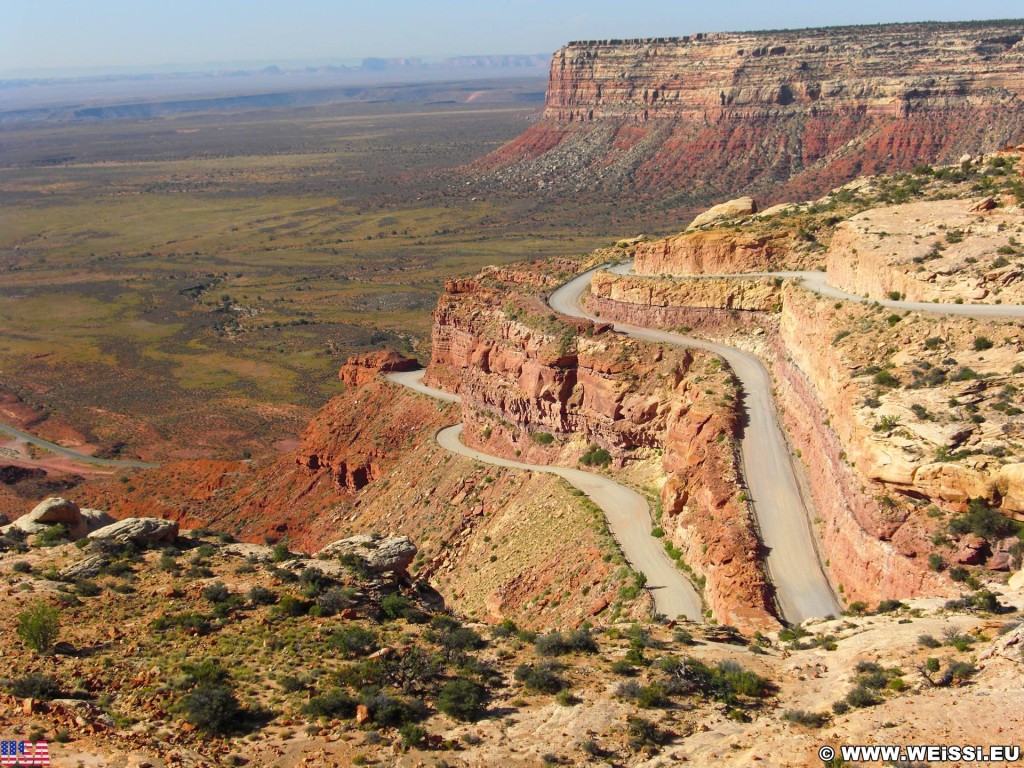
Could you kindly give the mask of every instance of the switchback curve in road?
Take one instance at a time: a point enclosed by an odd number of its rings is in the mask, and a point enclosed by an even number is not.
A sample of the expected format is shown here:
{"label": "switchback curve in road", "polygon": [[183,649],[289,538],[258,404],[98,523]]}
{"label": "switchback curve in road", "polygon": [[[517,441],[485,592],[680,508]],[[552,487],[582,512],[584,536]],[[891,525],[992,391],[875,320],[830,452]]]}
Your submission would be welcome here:
{"label": "switchback curve in road", "polygon": [[[439,445],[452,453],[495,466],[557,475],[581,491],[604,512],[608,525],[624,555],[632,567],[646,576],[646,587],[651,591],[657,612],[671,618],[682,616],[694,622],[702,622],[702,601],[691,583],[667,555],[660,540],[651,535],[652,522],[649,507],[645,499],[635,491],[602,475],[568,467],[527,464],[490,455],[467,446],[461,441],[462,424],[442,428],[435,437]],[[386,379],[420,393],[449,402],[460,403],[459,396],[423,384],[424,370],[387,374]]]}
{"label": "switchback curve in road", "polygon": [[[743,393],[742,404],[747,418],[741,441],[742,470],[763,541],[768,550],[767,565],[783,617],[789,622],[800,623],[810,618],[839,615],[841,608],[825,574],[815,546],[807,503],[801,493],[792,459],[776,416],[768,373],[758,358],[733,347],[675,333],[626,324],[613,324],[616,331],[647,342],[704,349],[724,358],[740,382]],[[598,322],[603,321],[580,308],[579,301],[599,267],[580,275],[554,291],[547,301],[557,313]]]}

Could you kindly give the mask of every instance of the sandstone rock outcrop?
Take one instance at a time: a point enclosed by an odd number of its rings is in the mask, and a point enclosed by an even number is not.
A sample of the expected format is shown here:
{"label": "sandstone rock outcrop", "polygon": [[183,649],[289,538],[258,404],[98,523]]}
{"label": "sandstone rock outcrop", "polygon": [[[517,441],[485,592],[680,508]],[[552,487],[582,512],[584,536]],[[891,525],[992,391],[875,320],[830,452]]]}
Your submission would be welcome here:
{"label": "sandstone rock outcrop", "polygon": [[590,190],[596,183],[618,191],[624,185],[642,195],[666,189],[685,189],[695,204],[736,196],[736,192],[764,194],[773,200],[810,198],[861,174],[910,169],[919,162],[956,162],[959,157],[1018,143],[1024,132],[1024,24],[1017,22],[914,24],[742,33],[718,33],[669,38],[572,42],[553,54],[544,119],[480,164],[502,184]]}
{"label": "sandstone rock outcrop", "polygon": [[402,356],[392,350],[381,350],[367,354],[350,357],[339,371],[339,379],[346,384],[353,386],[361,386],[371,380],[381,372],[405,371],[414,370],[420,366],[415,359]]}
{"label": "sandstone rock outcrop", "polygon": [[14,528],[29,534],[39,533],[53,525],[60,524],[65,527],[68,537],[74,540],[84,537],[88,532],[88,527],[77,504],[61,497],[51,497],[39,503],[33,510],[14,521],[10,527]]}
{"label": "sandstone rock outcrop", "polygon": [[326,546],[316,555],[321,559],[332,559],[347,555],[358,557],[363,563],[369,573],[380,574],[387,573],[404,574],[415,558],[417,547],[408,536],[391,537],[387,538],[374,535],[361,535],[337,541]]}
{"label": "sandstone rock outcrop", "polygon": [[178,535],[179,525],[176,521],[172,521],[149,517],[143,518],[126,518],[92,532],[88,536],[89,540],[98,541],[113,542],[121,544],[133,544],[144,547],[152,546],[161,543],[173,543]]}
{"label": "sandstone rock outcrop", "polygon": [[696,229],[708,224],[725,219],[734,219],[752,215],[758,211],[757,203],[750,197],[743,197],[721,203],[716,205],[695,217],[686,229]]}
{"label": "sandstone rock outcrop", "polygon": [[1021,216],[1009,199],[1005,208],[978,207],[988,199],[976,199],[931,200],[871,209],[848,219],[838,226],[831,241],[827,263],[829,284],[854,294],[878,298],[899,294],[909,301],[951,303],[959,300],[974,303],[1024,303],[1024,272],[1012,257],[1016,252],[1015,242],[1021,235]]}
{"label": "sandstone rock outcrop", "polygon": [[699,279],[653,280],[642,277],[626,276],[603,271],[594,274],[591,286],[591,295],[596,298],[621,303],[663,308],[668,307],[679,307],[756,312],[771,312],[777,310],[781,302],[780,289],[771,278],[739,278],[727,280]]}
{"label": "sandstone rock outcrop", "polygon": [[716,230],[687,232],[672,238],[639,244],[635,250],[634,268],[637,273],[650,275],[663,274],[679,275],[708,273],[712,274],[772,271],[776,261],[785,258],[789,251],[788,242],[777,238],[729,231]]}
{"label": "sandstone rock outcrop", "polygon": [[[665,536],[683,552],[683,559],[704,582],[704,599],[718,620],[751,631],[775,626],[762,558],[750,513],[739,499],[736,462],[731,443],[737,427],[732,406],[714,396],[728,392],[731,377],[714,362],[694,351],[641,345],[582,322],[562,323],[534,297],[514,299],[503,286],[478,284],[472,289],[442,295],[436,313],[428,380],[461,394],[466,444],[500,455],[541,464],[575,464],[591,444],[605,450],[616,466],[624,466],[660,451],[667,479],[661,491]],[[497,611],[504,597],[495,593],[492,601]]]}

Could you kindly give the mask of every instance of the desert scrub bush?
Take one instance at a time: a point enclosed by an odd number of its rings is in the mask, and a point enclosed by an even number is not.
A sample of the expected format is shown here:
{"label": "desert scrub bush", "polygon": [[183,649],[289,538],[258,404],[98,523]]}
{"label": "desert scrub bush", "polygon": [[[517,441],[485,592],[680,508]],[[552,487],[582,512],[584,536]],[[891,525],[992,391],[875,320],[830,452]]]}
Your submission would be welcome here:
{"label": "desert scrub bush", "polygon": [[210,632],[210,626],[208,618],[200,613],[191,611],[174,614],[167,614],[157,617],[150,626],[156,631],[165,631],[171,629],[181,629],[190,634],[197,635],[204,635]]}
{"label": "desert scrub bush", "polygon": [[339,613],[347,608],[351,607],[355,604],[354,589],[347,587],[332,587],[321,593],[316,599],[316,604],[321,610],[322,615],[331,616]]}
{"label": "desert scrub bush", "polygon": [[888,415],[881,418],[873,427],[873,432],[889,432],[900,424],[897,416]]}
{"label": "desert scrub bush", "polygon": [[443,686],[438,695],[435,703],[438,710],[458,721],[475,721],[481,718],[485,712],[488,698],[487,690],[481,685],[473,681],[465,679],[458,679],[449,682]]}
{"label": "desert scrub bush", "polygon": [[302,714],[318,718],[337,719],[352,718],[355,714],[358,701],[340,688],[333,688],[320,695],[312,698],[300,708]]}
{"label": "desert scrub bush", "polygon": [[262,605],[274,605],[277,601],[277,594],[271,590],[260,586],[256,586],[249,590],[247,597],[250,603],[255,606]]}
{"label": "desert scrub bush", "polygon": [[591,444],[585,453],[581,455],[579,462],[585,466],[592,467],[601,467],[608,466],[612,460],[611,454],[605,449],[600,447],[595,444]]}
{"label": "desert scrub bush", "polygon": [[949,531],[954,534],[961,535],[972,533],[990,541],[1011,536],[1019,533],[1024,527],[1021,523],[1014,521],[991,508],[983,498],[973,498],[968,501],[968,508],[966,512],[950,520]]}
{"label": "desert scrub bush", "polygon": [[52,547],[69,542],[67,527],[61,523],[57,523],[46,528],[36,536],[36,542],[39,547]]}
{"label": "desert scrub bush", "polygon": [[572,652],[589,653],[598,653],[598,647],[588,627],[571,632],[567,635],[557,631],[539,636],[535,642],[535,651],[541,656],[555,656],[564,655]]}
{"label": "desert scrub bush", "polygon": [[551,662],[537,664],[522,664],[517,667],[514,673],[515,680],[522,683],[527,689],[543,693],[549,693],[553,694],[569,687],[568,683],[558,674],[562,669],[561,665]]}
{"label": "desert scrub bush", "polygon": [[103,590],[102,586],[92,581],[85,579],[80,579],[75,582],[74,588],[77,594],[82,597],[92,597],[101,594]]}
{"label": "desert scrub bush", "polygon": [[897,600],[891,599],[887,599],[880,602],[876,607],[874,613],[879,614],[891,613],[899,610],[905,607],[903,603]]}
{"label": "desert scrub bush", "polygon": [[360,691],[360,702],[367,706],[375,723],[381,726],[398,728],[409,723],[417,722],[425,718],[428,713],[426,706],[420,700],[404,699],[394,696],[372,687]]}
{"label": "desert scrub bush", "polygon": [[415,623],[425,622],[427,616],[415,606],[412,600],[396,592],[383,597],[380,604],[380,612],[383,618],[392,620],[403,619]]}
{"label": "desert scrub bush", "polygon": [[24,561],[17,561],[12,565],[12,569],[13,573],[28,574],[32,572],[32,566],[28,562]]}
{"label": "desert scrub bush", "polygon": [[820,713],[810,712],[803,710],[787,710],[782,716],[782,720],[788,722],[813,728],[820,728],[828,725],[831,721],[831,716],[827,713]]}
{"label": "desert scrub bush", "polygon": [[651,721],[640,717],[630,717],[627,722],[627,729],[628,745],[631,751],[635,753],[641,750],[659,746],[665,743],[668,738],[668,734]]}
{"label": "desert scrub bush", "polygon": [[375,631],[357,625],[339,627],[330,637],[330,644],[344,653],[347,658],[356,658],[369,655],[379,649],[379,637]]}
{"label": "desert scrub bush", "polygon": [[198,685],[176,703],[174,709],[191,723],[204,731],[215,734],[225,734],[238,729],[242,712],[233,689],[226,682],[206,682]]}
{"label": "desert scrub bush", "polygon": [[273,547],[272,554],[272,561],[275,563],[283,562],[294,558],[295,556],[288,548],[287,542],[282,541],[278,543]]}
{"label": "desert scrub bush", "polygon": [[273,607],[272,612],[275,615],[287,617],[297,617],[307,615],[313,604],[311,601],[304,600],[295,596],[286,594],[280,598],[279,602]]}
{"label": "desert scrub bush", "polygon": [[614,693],[616,697],[634,701],[639,707],[647,709],[669,707],[671,701],[664,686],[656,682],[646,685],[642,685],[633,679],[619,684],[616,688]]}
{"label": "desert scrub bush", "polygon": [[933,636],[929,634],[923,634],[918,637],[918,644],[926,648],[936,648],[941,647],[942,643]]}
{"label": "desert scrub bush", "polygon": [[973,349],[976,351],[985,351],[991,349],[994,345],[990,339],[984,336],[978,336],[973,339]]}
{"label": "desert scrub bush", "polygon": [[51,650],[59,634],[60,624],[60,614],[58,609],[49,605],[44,600],[36,600],[18,615],[17,635],[25,644],[29,648],[39,653],[45,654]]}
{"label": "desert scrub bush", "polygon": [[203,589],[202,595],[205,600],[214,604],[222,603],[227,601],[231,594],[228,588],[222,582],[218,581],[209,585]]}
{"label": "desert scrub bush", "polygon": [[555,438],[551,433],[545,432],[531,433],[531,439],[539,445],[547,446],[552,444]]}
{"label": "desert scrub bush", "polygon": [[61,686],[55,677],[39,673],[29,673],[20,678],[2,681],[2,685],[15,697],[23,699],[28,698],[40,700],[50,700],[63,697]]}
{"label": "desert scrub bush", "polygon": [[900,380],[892,373],[886,370],[882,370],[874,373],[873,381],[880,386],[893,388],[900,386]]}
{"label": "desert scrub bush", "polygon": [[845,701],[850,707],[863,708],[874,706],[882,702],[882,698],[865,686],[859,685],[846,694]]}

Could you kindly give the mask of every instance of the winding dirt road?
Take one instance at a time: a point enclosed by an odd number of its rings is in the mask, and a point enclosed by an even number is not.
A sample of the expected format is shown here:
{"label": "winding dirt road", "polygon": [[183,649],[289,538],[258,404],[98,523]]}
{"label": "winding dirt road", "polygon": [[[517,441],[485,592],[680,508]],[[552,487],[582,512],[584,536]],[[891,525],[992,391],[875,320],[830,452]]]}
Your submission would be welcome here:
{"label": "winding dirt road", "polygon": [[58,455],[88,464],[102,467],[121,468],[156,468],[158,464],[136,461],[106,459],[90,456],[42,439],[0,422],[0,433],[5,433],[18,440],[35,445]]}
{"label": "winding dirt road", "polygon": [[[696,622],[703,621],[702,602],[694,587],[666,554],[660,539],[651,536],[652,521],[647,501],[636,492],[602,475],[567,467],[526,464],[490,455],[468,447],[461,440],[462,424],[442,428],[435,436],[438,444],[450,452],[494,466],[553,474],[561,477],[580,490],[604,512],[609,527],[630,565],[645,575],[658,613],[673,618],[681,616]],[[423,385],[424,370],[389,374],[386,379],[420,393],[448,402],[459,403],[459,396]]]}
{"label": "winding dirt road", "polygon": [[[827,284],[828,273],[821,271],[782,271],[774,272],[734,273],[681,275],[676,277],[683,279],[727,279],[767,277],[797,279],[804,288],[825,297],[861,303],[876,303],[887,308],[946,315],[970,317],[980,319],[999,319],[1024,317],[1024,305],[1014,304],[955,304],[928,302],[914,302],[886,299],[873,299],[849,293]],[[609,269],[613,273],[643,278],[660,279],[657,275],[638,275],[632,271],[632,261]]]}
{"label": "winding dirt road", "polygon": [[[766,369],[755,356],[732,347],[674,333],[625,324],[614,324],[614,330],[647,342],[704,349],[726,359],[740,383],[746,421],[741,439],[742,470],[754,509],[763,542],[768,549],[767,565],[783,617],[791,623],[799,623],[809,618],[838,615],[841,609],[820,562],[811,529],[810,505],[802,496],[791,456],[777,420],[771,394],[771,383]],[[579,307],[580,296],[589,289],[595,269],[581,275],[554,291],[549,298],[549,305],[560,314],[602,322]]]}

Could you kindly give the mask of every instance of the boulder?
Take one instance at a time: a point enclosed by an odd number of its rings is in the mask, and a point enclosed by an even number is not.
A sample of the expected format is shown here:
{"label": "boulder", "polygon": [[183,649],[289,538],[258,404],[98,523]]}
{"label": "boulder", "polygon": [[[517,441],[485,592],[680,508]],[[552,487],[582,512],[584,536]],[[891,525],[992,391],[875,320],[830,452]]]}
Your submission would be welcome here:
{"label": "boulder", "polygon": [[102,555],[95,555],[68,566],[58,572],[62,579],[72,580],[81,579],[89,579],[94,578],[99,575],[101,569],[109,563],[109,559]]}
{"label": "boulder", "polygon": [[123,544],[132,543],[141,546],[149,546],[159,543],[173,543],[178,534],[179,524],[175,521],[146,517],[148,518],[127,518],[89,533],[88,538],[94,541],[108,541]]}
{"label": "boulder", "polygon": [[29,534],[37,534],[54,525],[61,524],[65,526],[69,537],[73,540],[82,539],[88,532],[87,525],[77,504],[73,502],[60,497],[51,497],[41,502],[30,512],[14,521],[9,527],[17,529]]}
{"label": "boulder", "polygon": [[391,350],[382,350],[371,353],[349,358],[339,371],[339,377],[342,382],[355,386],[361,386],[370,381],[381,372],[406,371],[415,370],[420,367],[418,361],[413,358],[405,357]]}
{"label": "boulder", "polygon": [[107,512],[93,509],[82,508],[80,511],[89,533],[110,525],[117,520]]}
{"label": "boulder", "polygon": [[967,565],[978,565],[984,558],[984,552],[987,546],[987,541],[983,538],[973,534],[969,534],[960,541],[955,555],[955,559],[958,564]]}
{"label": "boulder", "polygon": [[690,224],[688,229],[697,228],[721,219],[732,219],[751,215],[757,212],[757,205],[752,197],[742,197],[714,206],[696,217]]}
{"label": "boulder", "polygon": [[317,554],[319,559],[334,559],[346,555],[355,555],[363,561],[368,572],[377,574],[390,573],[405,573],[415,556],[417,548],[408,536],[404,536],[385,538],[378,535],[361,535],[330,543]]}

